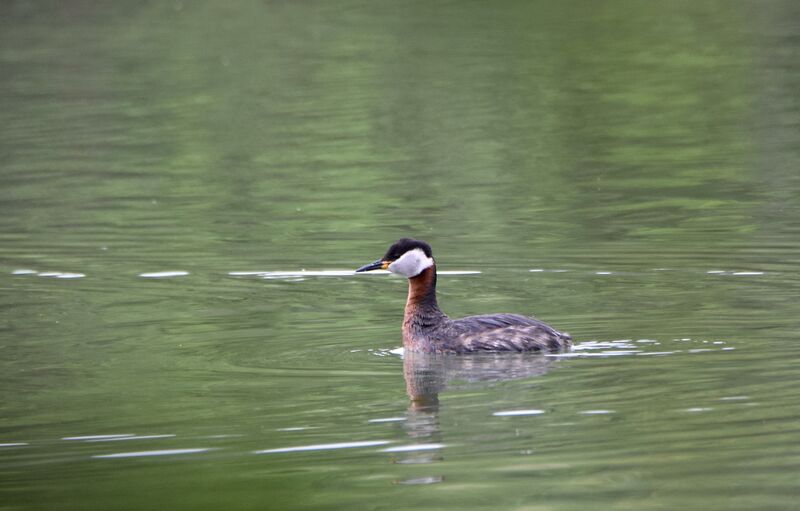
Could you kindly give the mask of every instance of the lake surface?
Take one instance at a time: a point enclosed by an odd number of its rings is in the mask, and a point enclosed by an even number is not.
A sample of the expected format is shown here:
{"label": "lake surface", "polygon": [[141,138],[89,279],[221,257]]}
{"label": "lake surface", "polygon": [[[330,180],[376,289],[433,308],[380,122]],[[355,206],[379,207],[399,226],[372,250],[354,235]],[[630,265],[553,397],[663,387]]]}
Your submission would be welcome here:
{"label": "lake surface", "polygon": [[[551,510],[796,509],[800,490],[800,272],[800,9],[795,2],[459,2],[5,2],[0,9],[0,509],[470,509]],[[391,275],[349,273],[380,256],[392,241],[409,234],[432,243],[439,270],[440,305],[452,316],[494,312],[532,313],[575,337],[575,350],[559,356],[402,357],[398,351],[406,282]]]}

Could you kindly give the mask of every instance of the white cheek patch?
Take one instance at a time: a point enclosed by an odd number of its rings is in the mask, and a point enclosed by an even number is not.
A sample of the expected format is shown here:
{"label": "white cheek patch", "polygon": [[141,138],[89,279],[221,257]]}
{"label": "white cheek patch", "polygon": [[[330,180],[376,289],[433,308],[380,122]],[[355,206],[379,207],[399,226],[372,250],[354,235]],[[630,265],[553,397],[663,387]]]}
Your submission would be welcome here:
{"label": "white cheek patch", "polygon": [[417,248],[407,252],[388,266],[388,271],[403,275],[409,278],[419,275],[424,270],[432,266],[434,262],[432,258],[427,257],[422,249]]}

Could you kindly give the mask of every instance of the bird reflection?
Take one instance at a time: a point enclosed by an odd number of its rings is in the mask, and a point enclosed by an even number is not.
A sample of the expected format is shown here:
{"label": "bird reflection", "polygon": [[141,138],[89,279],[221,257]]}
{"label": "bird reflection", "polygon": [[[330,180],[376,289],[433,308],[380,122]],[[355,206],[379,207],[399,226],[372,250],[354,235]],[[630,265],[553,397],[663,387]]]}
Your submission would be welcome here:
{"label": "bird reflection", "polygon": [[[410,443],[419,449],[409,449],[393,461],[403,464],[425,464],[443,460],[441,448],[444,443],[439,417],[440,407],[439,394],[446,390],[482,388],[497,382],[541,376],[547,372],[553,360],[540,354],[531,353],[511,354],[486,354],[463,356],[448,354],[427,354],[405,351],[403,365],[406,388],[410,401],[404,426]],[[429,484],[444,481],[444,475],[426,475],[397,482],[403,484]]]}

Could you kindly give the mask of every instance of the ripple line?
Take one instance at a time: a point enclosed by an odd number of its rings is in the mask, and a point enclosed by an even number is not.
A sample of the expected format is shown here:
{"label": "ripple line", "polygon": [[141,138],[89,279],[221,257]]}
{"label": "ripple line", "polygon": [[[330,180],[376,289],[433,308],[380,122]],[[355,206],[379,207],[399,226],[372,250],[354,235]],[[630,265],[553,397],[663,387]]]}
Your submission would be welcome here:
{"label": "ripple line", "polygon": [[317,444],[301,446],[297,446],[260,450],[254,451],[254,454],[263,454],[284,453],[299,452],[342,449],[378,446],[389,444],[392,441],[382,440],[376,441],[363,441],[347,442],[323,444]]}

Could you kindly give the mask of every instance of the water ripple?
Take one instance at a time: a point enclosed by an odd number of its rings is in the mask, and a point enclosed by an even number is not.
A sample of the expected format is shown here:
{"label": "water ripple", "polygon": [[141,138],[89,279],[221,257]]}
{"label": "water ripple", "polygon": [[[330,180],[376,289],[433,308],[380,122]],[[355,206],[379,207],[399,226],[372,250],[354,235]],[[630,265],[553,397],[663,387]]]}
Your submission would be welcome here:
{"label": "water ripple", "polygon": [[[359,275],[390,275],[391,272],[384,270],[378,270],[362,274],[358,274],[352,270],[299,270],[295,271],[234,271],[228,272],[228,276],[241,277],[258,277],[266,279],[303,279],[309,277],[339,277]],[[438,275],[467,275],[480,274],[480,271],[468,270],[452,270],[450,271],[438,271]]]}
{"label": "water ripple", "polygon": [[354,448],[368,447],[386,445],[392,442],[387,440],[379,440],[375,441],[361,441],[321,444],[316,444],[300,446],[295,446],[254,451],[254,454],[262,454],[285,453],[343,449]]}
{"label": "water ripple", "polygon": [[169,278],[173,277],[186,276],[190,273],[186,271],[163,271],[161,272],[151,272],[143,273],[139,274],[139,277],[148,278]]}
{"label": "water ripple", "polygon": [[424,444],[413,444],[393,447],[382,449],[381,452],[391,453],[408,452],[422,451],[431,450],[437,450],[446,447],[445,444],[437,443],[426,443]]}
{"label": "water ripple", "polygon": [[135,434],[112,434],[90,435],[81,436],[63,437],[62,440],[71,441],[91,441],[112,440],[121,438],[125,438],[134,437]]}
{"label": "water ripple", "polygon": [[92,456],[92,458],[102,459],[125,458],[142,457],[163,456],[189,454],[201,453],[210,451],[212,448],[185,448],[183,449],[170,449],[160,450],[140,451],[116,453]]}
{"label": "water ripple", "polygon": [[545,412],[544,410],[534,409],[529,410],[515,410],[501,411],[495,412],[491,415],[500,417],[521,416],[531,416],[544,414]]}

